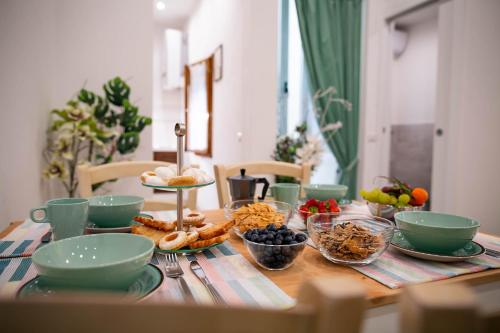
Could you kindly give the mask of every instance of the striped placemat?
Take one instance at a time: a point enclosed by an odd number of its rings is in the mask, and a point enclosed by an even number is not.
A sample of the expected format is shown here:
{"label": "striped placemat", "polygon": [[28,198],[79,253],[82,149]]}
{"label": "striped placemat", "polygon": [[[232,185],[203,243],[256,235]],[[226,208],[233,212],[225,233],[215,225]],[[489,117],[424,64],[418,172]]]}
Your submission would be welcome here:
{"label": "striped placemat", "polygon": [[48,223],[34,223],[29,219],[27,219],[6,236],[0,240],[0,258],[11,257],[16,256],[20,257],[29,256],[40,246],[42,237],[49,231],[50,227]]}
{"label": "striped placemat", "polygon": [[[270,280],[261,273],[241,255],[238,254],[227,242],[197,255],[177,256],[184,273],[184,277],[197,302],[208,304],[213,303],[211,296],[189,268],[189,262],[196,259],[203,268],[209,279],[214,285],[226,302],[230,305],[241,305],[271,308],[291,308],[294,304],[294,300],[281,290]],[[27,282],[38,274],[36,268],[32,263],[31,258],[25,258],[0,259],[0,297],[14,297],[19,289]],[[184,302],[184,297],[177,280],[165,277],[163,284],[149,298],[156,301],[167,300],[177,302]],[[151,262],[163,270],[159,256],[163,254],[155,254]]]}
{"label": "striped placemat", "polygon": [[[370,265],[362,266],[353,266],[353,268],[362,273],[391,288],[399,288],[406,284],[427,282],[447,279],[453,277],[466,274],[483,271],[492,268],[500,268],[500,258],[495,258],[484,254],[478,257],[462,262],[445,263],[429,261],[411,257],[401,253],[395,249],[390,247],[389,249]],[[480,233],[473,240],[487,248],[500,251],[500,238]]]}
{"label": "striped placemat", "polygon": [[[280,289],[270,280],[261,273],[241,255],[234,250],[229,243],[225,243],[198,254],[184,256],[179,254],[178,258],[184,273],[184,277],[198,303],[212,303],[212,298],[203,285],[189,269],[189,261],[197,260],[205,271],[208,277],[229,305],[243,305],[259,307],[288,308],[294,305],[295,301]],[[30,257],[0,258],[0,297],[14,297],[19,289],[28,281],[37,275],[37,268],[33,265]],[[30,255],[40,244],[40,239],[49,229],[48,224],[38,224],[27,220],[0,242],[14,241],[0,253],[5,256],[14,251],[10,250],[14,243],[26,244],[20,252]],[[184,298],[180,288],[176,280],[165,277],[163,284],[150,298],[154,300],[163,300],[183,302]],[[175,212],[169,211],[148,212],[156,218],[169,220],[175,218]],[[155,254],[150,262],[163,270],[161,254]]]}

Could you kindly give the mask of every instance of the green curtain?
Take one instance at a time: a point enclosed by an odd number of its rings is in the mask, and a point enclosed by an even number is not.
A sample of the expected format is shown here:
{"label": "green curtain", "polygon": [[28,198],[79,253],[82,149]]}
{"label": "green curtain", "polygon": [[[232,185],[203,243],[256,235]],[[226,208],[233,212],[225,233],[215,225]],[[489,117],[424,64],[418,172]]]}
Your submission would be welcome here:
{"label": "green curtain", "polygon": [[[309,81],[313,96],[318,90],[335,87],[338,93],[336,97],[349,101],[353,108],[349,111],[340,103],[333,103],[328,107],[325,118],[326,123],[333,124],[338,121],[342,122],[342,127],[332,135],[331,131],[323,132],[326,142],[339,163],[340,171],[338,182],[349,187],[348,198],[356,198],[356,182],[358,154],[359,108],[360,73],[361,38],[362,20],[362,0],[296,0],[296,5],[305,60],[309,75]],[[317,104],[322,107],[326,106],[328,96],[318,99]]]}

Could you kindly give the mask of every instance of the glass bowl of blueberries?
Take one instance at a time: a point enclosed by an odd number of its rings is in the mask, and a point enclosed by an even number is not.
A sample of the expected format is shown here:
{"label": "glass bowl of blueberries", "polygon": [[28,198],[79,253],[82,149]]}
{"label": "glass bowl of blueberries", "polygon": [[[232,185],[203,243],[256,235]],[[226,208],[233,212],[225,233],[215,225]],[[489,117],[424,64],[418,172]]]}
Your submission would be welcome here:
{"label": "glass bowl of blueberries", "polygon": [[291,266],[305,248],[307,240],[307,234],[300,232],[296,232],[290,229],[285,224],[278,227],[274,224],[270,224],[263,228],[251,229],[245,232],[243,239],[246,247],[253,259],[262,267],[269,270],[283,270]]}

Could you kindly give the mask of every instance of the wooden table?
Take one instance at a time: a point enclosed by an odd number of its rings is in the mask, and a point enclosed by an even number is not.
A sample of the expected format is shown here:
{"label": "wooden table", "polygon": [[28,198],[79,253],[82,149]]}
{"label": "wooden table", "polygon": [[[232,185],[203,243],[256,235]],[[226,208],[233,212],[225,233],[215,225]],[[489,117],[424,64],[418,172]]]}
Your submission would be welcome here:
{"label": "wooden table", "polygon": [[[291,297],[296,297],[300,286],[303,281],[315,277],[323,276],[332,277],[341,276],[351,278],[362,282],[366,289],[367,294],[370,307],[376,307],[388,304],[395,303],[400,292],[400,289],[391,289],[351,268],[347,266],[338,265],[332,263],[325,258],[316,250],[307,245],[302,255],[291,267],[283,271],[272,271],[266,270],[257,265],[250,256],[245,248],[243,241],[236,235],[232,233],[230,240],[231,245],[266,276]],[[459,282],[465,283],[471,285],[476,285],[496,281],[500,281],[500,269],[491,269],[481,272],[463,275],[440,281],[430,282],[436,284],[443,284]],[[207,222],[218,223],[225,221],[223,210],[214,210],[204,212],[207,218]],[[14,229],[22,222],[12,222],[6,229],[0,232],[0,238],[2,238]]]}

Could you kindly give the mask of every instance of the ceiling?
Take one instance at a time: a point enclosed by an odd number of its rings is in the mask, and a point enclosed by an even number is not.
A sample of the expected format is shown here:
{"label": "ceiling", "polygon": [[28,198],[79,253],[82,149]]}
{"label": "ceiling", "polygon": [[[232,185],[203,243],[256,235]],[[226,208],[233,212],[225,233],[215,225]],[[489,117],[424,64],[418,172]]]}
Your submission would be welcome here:
{"label": "ceiling", "polygon": [[[154,6],[154,19],[155,23],[163,24],[172,27],[181,28],[185,25],[188,20],[190,16],[196,9],[200,2],[200,0],[153,0]],[[165,9],[160,11],[157,7],[157,2],[163,2],[165,5]]]}

